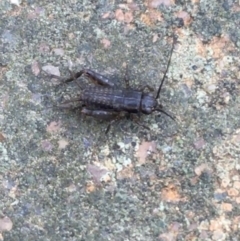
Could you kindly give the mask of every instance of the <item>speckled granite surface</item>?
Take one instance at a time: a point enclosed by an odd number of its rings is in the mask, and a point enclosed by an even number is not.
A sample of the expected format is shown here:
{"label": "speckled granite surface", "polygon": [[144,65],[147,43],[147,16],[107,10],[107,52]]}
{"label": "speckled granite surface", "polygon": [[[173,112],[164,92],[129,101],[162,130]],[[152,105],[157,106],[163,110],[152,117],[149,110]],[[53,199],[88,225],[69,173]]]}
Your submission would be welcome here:
{"label": "speckled granite surface", "polygon": [[[0,2],[0,192],[0,240],[10,241],[35,240],[86,240],[142,241],[161,240],[166,241],[189,240],[240,240],[240,101],[239,97],[240,69],[239,61],[240,33],[240,6],[238,1],[211,1],[137,0],[117,1],[111,0],[73,1],[26,1],[10,0]],[[146,130],[126,119],[112,126],[110,133],[106,136],[104,132],[108,124],[89,117],[83,117],[77,112],[51,107],[82,93],[75,83],[59,86],[56,79],[50,77],[44,72],[65,76],[69,75],[68,68],[77,71],[84,67],[93,69],[111,78],[116,85],[122,86],[126,64],[128,66],[131,85],[135,88],[146,83],[157,89],[164,73],[171,46],[173,33],[178,36],[167,78],[160,99],[161,104],[178,119],[177,124],[164,115],[155,114],[141,117],[141,121],[152,130]],[[82,85],[92,84],[83,80]]]}

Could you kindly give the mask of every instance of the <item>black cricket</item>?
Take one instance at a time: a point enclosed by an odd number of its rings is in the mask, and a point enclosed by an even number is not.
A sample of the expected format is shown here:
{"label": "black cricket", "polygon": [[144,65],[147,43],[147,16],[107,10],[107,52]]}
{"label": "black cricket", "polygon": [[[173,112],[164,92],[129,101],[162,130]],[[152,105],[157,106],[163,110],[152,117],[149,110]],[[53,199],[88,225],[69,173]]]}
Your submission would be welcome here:
{"label": "black cricket", "polygon": [[[71,73],[71,77],[64,79],[57,76],[53,76],[62,80],[62,83],[67,83],[72,81],[77,80],[83,75],[84,75],[92,80],[96,83],[96,86],[90,86],[83,89],[81,96],[75,99],[72,99],[61,104],[73,102],[80,102],[80,105],[74,108],[81,109],[81,113],[90,116],[103,120],[111,120],[106,130],[106,134],[109,131],[110,127],[113,123],[121,118],[129,116],[139,125],[148,129],[148,127],[140,123],[138,119],[141,113],[147,115],[151,114],[155,111],[161,112],[168,116],[174,120],[174,118],[164,110],[162,105],[157,102],[170,64],[175,42],[175,38],[174,38],[166,70],[163,77],[155,98],[150,92],[154,92],[152,88],[148,85],[144,86],[138,90],[130,88],[129,81],[127,77],[127,70],[125,77],[125,88],[120,88],[115,86],[108,78],[89,69],[84,69],[79,72],[75,73]],[[145,88],[149,90],[148,93],[144,92]],[[82,89],[79,83],[77,82],[80,88]]]}

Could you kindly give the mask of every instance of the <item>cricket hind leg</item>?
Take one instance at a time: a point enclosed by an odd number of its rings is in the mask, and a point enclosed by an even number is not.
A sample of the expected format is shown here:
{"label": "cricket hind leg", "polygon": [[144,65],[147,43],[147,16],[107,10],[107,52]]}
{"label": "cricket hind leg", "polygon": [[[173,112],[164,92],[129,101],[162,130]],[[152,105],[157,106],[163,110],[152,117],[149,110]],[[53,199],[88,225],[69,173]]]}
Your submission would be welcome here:
{"label": "cricket hind leg", "polygon": [[114,111],[114,110],[96,109],[89,109],[84,107],[81,111],[81,113],[87,115],[87,116],[91,116],[97,119],[104,120],[108,120],[110,121],[106,129],[105,133],[106,135],[109,131],[111,126],[125,116],[122,115],[122,112]]}
{"label": "cricket hind leg", "polygon": [[[70,77],[66,78],[54,75],[51,74],[51,76],[61,81],[62,83],[63,84],[71,82],[75,80],[77,80],[83,75],[84,75],[95,82],[97,84],[108,87],[114,87],[114,83],[113,83],[106,77],[100,74],[89,69],[83,69],[80,71],[75,73],[70,70],[68,70],[70,73]],[[79,85],[80,89],[81,87],[78,82],[76,83]]]}
{"label": "cricket hind leg", "polygon": [[[79,98],[75,98],[67,101],[62,102],[58,105],[54,105],[53,107],[60,109],[66,109],[74,111],[80,109],[82,109],[84,106],[84,104],[80,101],[82,100]],[[75,106],[67,105],[75,102],[81,102],[80,104]]]}
{"label": "cricket hind leg", "polygon": [[105,76],[102,75],[89,69],[84,69],[82,70],[85,75],[92,80],[97,84],[108,87],[113,87],[115,86],[113,82]]}
{"label": "cricket hind leg", "polygon": [[[60,83],[56,85],[58,87],[62,85],[66,84],[78,79],[79,78],[83,75],[83,72],[82,71],[75,73],[69,69],[68,70],[69,74],[70,72],[70,77],[66,78],[66,77],[57,76],[59,75],[49,74],[48,72],[44,71],[45,72],[51,77],[56,79],[60,81]],[[81,85],[77,82],[76,82],[79,88],[82,89]]]}

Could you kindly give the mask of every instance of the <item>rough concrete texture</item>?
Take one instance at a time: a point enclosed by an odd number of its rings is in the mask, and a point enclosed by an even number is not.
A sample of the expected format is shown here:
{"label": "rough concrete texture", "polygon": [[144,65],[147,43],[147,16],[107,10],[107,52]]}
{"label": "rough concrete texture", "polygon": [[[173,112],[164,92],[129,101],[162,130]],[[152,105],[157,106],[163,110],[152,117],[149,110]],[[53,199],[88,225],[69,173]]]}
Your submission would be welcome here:
{"label": "rough concrete texture", "polygon": [[[182,240],[240,240],[240,108],[239,89],[240,8],[239,1],[197,0],[182,1],[178,0],[132,0],[120,1],[108,0],[34,1],[6,0],[0,2],[0,144],[0,240],[14,241],[43,240],[82,240],[146,241],[157,240],[169,241]],[[149,127],[150,131],[137,125],[129,119],[123,119],[113,125],[108,135],[103,134],[109,122],[83,116],[77,111],[53,107],[65,101],[80,95],[82,91],[74,81],[60,86],[58,78],[52,78],[49,74],[69,76],[68,68],[75,72],[84,67],[93,69],[111,78],[116,86],[124,86],[124,72],[128,65],[131,87],[136,88],[147,83],[157,90],[166,68],[173,34],[178,37],[171,63],[159,102],[177,118],[176,122],[159,113],[141,117],[141,122]],[[80,86],[93,85],[85,79],[81,78]]]}

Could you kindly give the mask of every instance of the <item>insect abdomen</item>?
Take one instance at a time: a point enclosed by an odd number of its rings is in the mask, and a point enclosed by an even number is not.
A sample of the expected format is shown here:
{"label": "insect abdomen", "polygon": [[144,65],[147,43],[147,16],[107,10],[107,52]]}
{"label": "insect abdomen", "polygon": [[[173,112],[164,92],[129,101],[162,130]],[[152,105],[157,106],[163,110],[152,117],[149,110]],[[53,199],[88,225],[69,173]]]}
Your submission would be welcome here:
{"label": "insect abdomen", "polygon": [[120,89],[101,87],[90,87],[84,90],[81,97],[82,101],[86,104],[95,104],[103,106],[107,108],[109,108],[117,110],[123,110],[133,112],[139,112],[141,100],[142,93],[138,91],[129,89]]}

